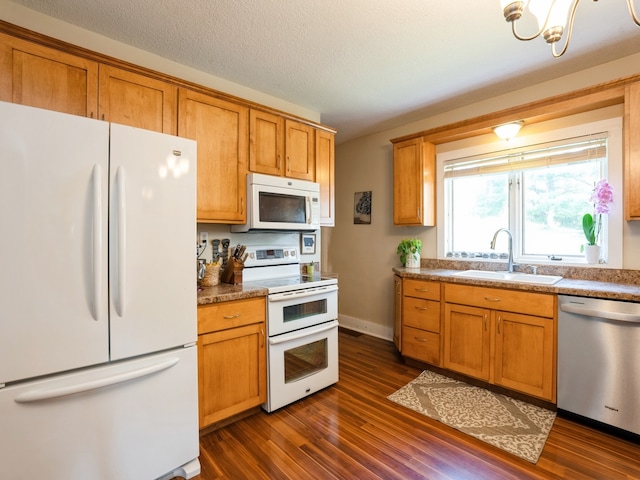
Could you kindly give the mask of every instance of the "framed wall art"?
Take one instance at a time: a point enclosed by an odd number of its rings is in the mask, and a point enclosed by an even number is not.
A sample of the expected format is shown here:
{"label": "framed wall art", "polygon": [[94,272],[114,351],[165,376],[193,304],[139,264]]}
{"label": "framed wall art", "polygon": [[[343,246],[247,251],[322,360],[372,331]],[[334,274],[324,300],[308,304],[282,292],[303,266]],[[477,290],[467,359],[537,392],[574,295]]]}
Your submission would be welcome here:
{"label": "framed wall art", "polygon": [[372,191],[366,191],[364,192],[356,192],[354,195],[354,224],[371,224],[372,202]]}

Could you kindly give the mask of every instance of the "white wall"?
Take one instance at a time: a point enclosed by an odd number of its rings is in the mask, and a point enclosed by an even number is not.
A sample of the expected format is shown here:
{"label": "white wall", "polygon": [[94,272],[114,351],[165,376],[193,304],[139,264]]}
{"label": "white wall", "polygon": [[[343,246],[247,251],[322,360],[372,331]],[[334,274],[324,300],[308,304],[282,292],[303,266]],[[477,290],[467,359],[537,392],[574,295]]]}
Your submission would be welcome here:
{"label": "white wall", "polygon": [[[393,176],[392,169],[393,155],[391,139],[486,114],[623,77],[640,72],[640,53],[622,59],[532,87],[493,98],[452,111],[338,145],[336,149],[336,227],[325,231],[323,237],[326,267],[339,275],[340,292],[339,301],[340,320],[342,325],[388,339],[392,339],[393,296],[392,267],[401,265],[395,252],[398,242],[405,237],[420,237],[423,242],[423,257],[436,258],[437,227],[397,227],[393,225]],[[625,222],[623,228],[623,268],[640,270],[640,222]],[[372,225],[353,225],[353,192],[372,190]]]}

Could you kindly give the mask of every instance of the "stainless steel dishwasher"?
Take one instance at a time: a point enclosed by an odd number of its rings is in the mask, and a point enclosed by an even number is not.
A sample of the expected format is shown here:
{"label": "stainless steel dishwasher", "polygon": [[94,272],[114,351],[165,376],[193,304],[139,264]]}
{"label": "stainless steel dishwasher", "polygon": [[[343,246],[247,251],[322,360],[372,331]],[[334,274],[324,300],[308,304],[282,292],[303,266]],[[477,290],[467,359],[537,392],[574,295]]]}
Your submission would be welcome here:
{"label": "stainless steel dishwasher", "polygon": [[576,414],[640,435],[640,303],[627,302],[559,295],[558,334],[558,374],[557,403],[558,409]]}

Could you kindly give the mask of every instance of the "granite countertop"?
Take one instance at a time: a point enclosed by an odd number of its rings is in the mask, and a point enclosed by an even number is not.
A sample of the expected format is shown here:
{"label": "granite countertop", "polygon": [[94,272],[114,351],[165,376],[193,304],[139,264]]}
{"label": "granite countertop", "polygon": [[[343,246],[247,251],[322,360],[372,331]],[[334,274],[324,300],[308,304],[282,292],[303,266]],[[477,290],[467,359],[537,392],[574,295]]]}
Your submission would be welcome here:
{"label": "granite countertop", "polygon": [[246,285],[240,284],[236,285],[221,283],[212,287],[198,288],[197,298],[199,306],[209,304],[250,298],[262,296],[266,296],[268,292],[267,288]]}
{"label": "granite countertop", "polygon": [[[401,267],[393,267],[393,272],[404,278],[412,278],[437,281],[445,281],[450,283],[474,285],[546,293],[561,294],[619,300],[640,302],[640,271],[596,268],[572,267],[538,266],[538,274],[563,276],[562,280],[552,285],[542,285],[459,277],[452,274],[464,270],[506,270],[506,264],[485,262],[461,262],[442,260],[422,259],[420,270]],[[531,273],[527,266],[522,266],[516,270]]]}

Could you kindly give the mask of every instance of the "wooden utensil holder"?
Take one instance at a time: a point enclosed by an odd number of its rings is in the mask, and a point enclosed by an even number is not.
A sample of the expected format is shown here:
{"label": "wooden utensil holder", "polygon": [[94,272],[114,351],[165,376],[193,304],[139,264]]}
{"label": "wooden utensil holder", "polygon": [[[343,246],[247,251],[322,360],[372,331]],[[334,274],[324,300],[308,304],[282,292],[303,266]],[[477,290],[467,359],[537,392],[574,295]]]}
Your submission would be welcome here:
{"label": "wooden utensil holder", "polygon": [[242,283],[242,274],[244,266],[242,263],[238,261],[234,258],[230,258],[227,263],[225,269],[222,274],[221,281],[224,283],[237,285]]}

